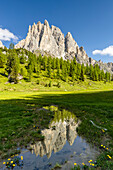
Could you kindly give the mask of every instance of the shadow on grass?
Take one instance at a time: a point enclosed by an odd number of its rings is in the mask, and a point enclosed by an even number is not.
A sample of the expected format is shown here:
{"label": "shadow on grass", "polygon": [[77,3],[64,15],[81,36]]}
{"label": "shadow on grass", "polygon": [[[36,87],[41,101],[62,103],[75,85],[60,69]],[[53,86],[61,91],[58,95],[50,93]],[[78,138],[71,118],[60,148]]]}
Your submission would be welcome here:
{"label": "shadow on grass", "polygon": [[5,77],[9,77],[4,73],[0,73],[0,75],[4,76]]}

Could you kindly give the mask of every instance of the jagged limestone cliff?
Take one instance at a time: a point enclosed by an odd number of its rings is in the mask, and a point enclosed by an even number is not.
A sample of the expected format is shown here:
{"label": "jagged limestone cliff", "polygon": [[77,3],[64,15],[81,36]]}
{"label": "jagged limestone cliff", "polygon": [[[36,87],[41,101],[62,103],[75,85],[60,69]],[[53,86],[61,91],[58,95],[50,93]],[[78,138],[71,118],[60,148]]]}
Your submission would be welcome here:
{"label": "jagged limestone cliff", "polygon": [[0,48],[4,48],[4,46],[0,40]]}
{"label": "jagged limestone cliff", "polygon": [[40,21],[36,24],[34,23],[32,27],[30,25],[29,28],[28,33],[26,39],[21,40],[18,44],[15,45],[15,48],[24,48],[32,52],[36,52],[37,51],[41,53],[43,55],[47,54],[52,56],[55,57],[63,57],[63,59],[68,59],[70,60],[76,57],[78,63],[86,65],[88,62],[88,66],[90,64],[94,65],[97,64],[101,67],[99,68],[102,69],[106,72],[106,71],[111,72],[113,71],[113,64],[111,63],[104,63],[100,61],[97,61],[91,58],[89,58],[85,51],[83,47],[79,47],[76,42],[73,38],[70,32],[69,31],[65,37],[61,30],[57,27],[52,25],[50,28],[48,21],[46,19],[43,25]]}
{"label": "jagged limestone cliff", "polygon": [[37,50],[44,51],[45,51],[53,56],[58,57],[62,57],[65,59],[69,58],[70,59],[71,59],[76,56],[75,55],[75,54],[78,55],[83,56],[83,58],[87,57],[87,56],[83,48],[82,49],[80,48],[79,47],[73,38],[70,32],[69,31],[65,37],[64,36],[64,35],[59,28],[52,25],[50,29],[50,27],[47,20],[45,20],[44,24],[41,24],[41,22],[39,22],[36,24],[34,23],[32,27],[30,26],[29,25],[29,30],[26,39],[22,40],[17,44],[16,43],[15,48],[24,48],[28,50],[33,52]]}
{"label": "jagged limestone cliff", "polygon": [[[59,151],[63,148],[66,143],[67,140],[70,145],[72,145],[73,144],[77,136],[76,128],[77,128],[80,122],[75,122],[75,120],[74,118],[70,118],[67,122],[66,118],[62,123],[62,120],[61,120],[58,122],[52,122],[52,123],[49,129],[42,130],[42,135],[46,137],[45,138],[44,141],[39,141],[35,143],[37,144],[31,145],[31,147],[34,151],[37,157],[39,154],[42,158],[46,154],[49,159],[51,156],[53,150],[55,153]],[[55,129],[51,128],[54,127],[55,127]]]}

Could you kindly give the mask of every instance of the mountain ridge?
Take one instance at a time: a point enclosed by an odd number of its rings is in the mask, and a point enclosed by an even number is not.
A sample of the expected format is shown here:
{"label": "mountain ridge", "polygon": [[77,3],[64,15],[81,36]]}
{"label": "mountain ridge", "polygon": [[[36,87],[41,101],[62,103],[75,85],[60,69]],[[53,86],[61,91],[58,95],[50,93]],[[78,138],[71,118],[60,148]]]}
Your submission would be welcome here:
{"label": "mountain ridge", "polygon": [[28,31],[26,38],[22,40],[17,44],[15,46],[16,49],[20,48],[24,48],[29,51],[34,52],[37,50],[39,50],[42,55],[46,53],[43,52],[47,52],[50,55],[54,57],[58,57],[58,58],[62,57],[64,59],[68,59],[70,60],[76,57],[77,62],[81,64],[84,63],[84,65],[88,65],[92,64],[93,65],[98,64],[101,70],[103,69],[105,73],[107,71],[112,73],[113,71],[113,63],[111,62],[107,63],[103,63],[101,60],[97,61],[89,57],[88,56],[85,51],[83,47],[79,47],[77,43],[72,36],[70,32],[69,31],[65,37],[61,30],[57,27],[52,25],[50,28],[49,24],[47,20],[45,20],[43,25],[39,20],[37,24],[34,23],[31,27],[30,25]]}

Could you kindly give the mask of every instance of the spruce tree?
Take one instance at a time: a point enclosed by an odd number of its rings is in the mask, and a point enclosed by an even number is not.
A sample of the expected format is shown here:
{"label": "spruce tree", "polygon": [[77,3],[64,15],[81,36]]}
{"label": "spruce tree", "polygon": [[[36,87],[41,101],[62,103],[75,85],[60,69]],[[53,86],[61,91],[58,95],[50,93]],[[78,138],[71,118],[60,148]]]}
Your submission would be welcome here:
{"label": "spruce tree", "polygon": [[45,72],[47,69],[47,56],[44,56],[43,59],[43,66]]}
{"label": "spruce tree", "polygon": [[93,75],[94,69],[92,65],[90,63],[90,69],[89,67],[90,75],[91,80],[95,79],[94,78]]}
{"label": "spruce tree", "polygon": [[19,58],[15,52],[14,51],[10,53],[8,57],[6,70],[8,73],[9,77],[9,81],[11,82],[18,83],[18,77],[20,65],[19,64]]}
{"label": "spruce tree", "polygon": [[88,75],[89,75],[89,69],[88,62],[86,65],[85,74]]}
{"label": "spruce tree", "polygon": [[61,70],[64,64],[64,61],[62,57],[60,59],[60,68]]}
{"label": "spruce tree", "polygon": [[47,70],[48,72],[48,76],[51,77],[51,64],[48,64]]}
{"label": "spruce tree", "polygon": [[32,65],[29,65],[28,70],[28,80],[31,81],[33,70],[32,69]]}
{"label": "spruce tree", "polygon": [[81,69],[81,73],[80,77],[83,82],[84,80],[84,71],[85,73],[84,68],[84,64],[82,64]]}
{"label": "spruce tree", "polygon": [[52,60],[52,68],[53,70],[56,69],[56,59],[54,57]]}
{"label": "spruce tree", "polygon": [[105,74],[102,68],[101,73],[101,79],[103,82],[105,75]]}

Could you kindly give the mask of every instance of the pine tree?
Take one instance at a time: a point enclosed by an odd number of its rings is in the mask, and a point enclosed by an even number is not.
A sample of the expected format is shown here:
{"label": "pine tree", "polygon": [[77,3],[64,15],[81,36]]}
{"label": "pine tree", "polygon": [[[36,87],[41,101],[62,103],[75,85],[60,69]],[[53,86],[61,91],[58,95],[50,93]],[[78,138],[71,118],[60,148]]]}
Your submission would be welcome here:
{"label": "pine tree", "polygon": [[62,78],[64,81],[68,81],[68,76],[66,64],[65,63],[62,67]]}
{"label": "pine tree", "polygon": [[33,70],[32,69],[32,65],[29,65],[28,72],[28,80],[31,81]]}
{"label": "pine tree", "polygon": [[81,71],[81,64],[77,63],[77,79],[80,79]]}
{"label": "pine tree", "polygon": [[51,64],[49,64],[47,68],[49,78],[50,76],[51,78]]}
{"label": "pine tree", "polygon": [[101,79],[103,82],[105,75],[103,69],[101,71]]}
{"label": "pine tree", "polygon": [[1,50],[0,51],[0,68],[4,68],[7,60],[7,56],[3,54]]}
{"label": "pine tree", "polygon": [[15,44],[11,43],[10,42],[9,49],[14,49],[14,45]]}
{"label": "pine tree", "polygon": [[20,58],[20,62],[21,64],[25,64],[26,60],[25,55],[24,57],[24,52],[22,51]]}
{"label": "pine tree", "polygon": [[72,78],[73,72],[73,60],[71,60],[70,67],[70,75]]}
{"label": "pine tree", "polygon": [[58,59],[57,62],[58,60],[57,65],[57,78],[60,78],[60,64]]}
{"label": "pine tree", "polygon": [[56,59],[56,68],[59,69],[60,69],[60,61],[57,57]]}
{"label": "pine tree", "polygon": [[70,63],[68,58],[66,62],[67,72],[69,76],[70,73]]}
{"label": "pine tree", "polygon": [[11,52],[8,57],[6,70],[8,73],[9,77],[9,81],[11,82],[18,83],[18,77],[20,65],[19,64],[19,58],[15,52]]}
{"label": "pine tree", "polygon": [[110,83],[111,80],[111,76],[109,72],[108,74],[108,80]]}
{"label": "pine tree", "polygon": [[111,81],[113,81],[113,73],[112,76]]}
{"label": "pine tree", "polygon": [[56,59],[54,57],[52,60],[52,68],[53,70],[56,69]]}
{"label": "pine tree", "polygon": [[98,81],[98,74],[96,69],[95,67],[93,74],[93,79],[94,81]]}
{"label": "pine tree", "polygon": [[86,65],[85,74],[88,75],[89,75],[89,69],[88,62]]}
{"label": "pine tree", "polygon": [[85,72],[84,68],[84,64],[82,64],[81,69],[81,73],[80,77],[83,82],[84,80],[84,72]]}
{"label": "pine tree", "polygon": [[43,66],[45,72],[47,69],[47,56],[44,56],[43,59]]}
{"label": "pine tree", "polygon": [[63,58],[61,56],[60,61],[60,68],[61,70],[64,64]]}
{"label": "pine tree", "polygon": [[48,76],[51,77],[51,65],[52,61],[51,57],[48,57],[48,62],[47,60],[48,67],[47,65]]}
{"label": "pine tree", "polygon": [[40,72],[40,62],[38,60],[37,65],[37,73],[39,76]]}
{"label": "pine tree", "polygon": [[92,65],[90,63],[90,69],[89,67],[90,75],[91,80],[95,79],[94,78],[93,75],[94,69]]}
{"label": "pine tree", "polygon": [[107,71],[105,74],[105,79],[107,83],[109,80],[109,73]]}

